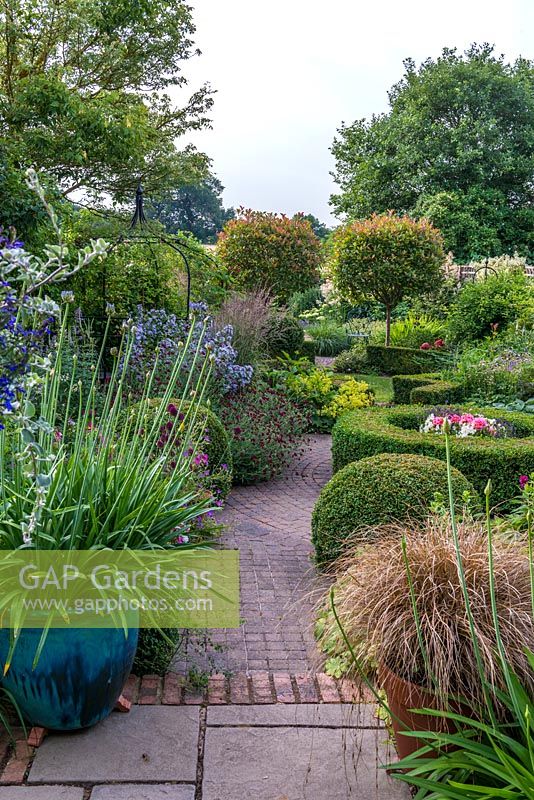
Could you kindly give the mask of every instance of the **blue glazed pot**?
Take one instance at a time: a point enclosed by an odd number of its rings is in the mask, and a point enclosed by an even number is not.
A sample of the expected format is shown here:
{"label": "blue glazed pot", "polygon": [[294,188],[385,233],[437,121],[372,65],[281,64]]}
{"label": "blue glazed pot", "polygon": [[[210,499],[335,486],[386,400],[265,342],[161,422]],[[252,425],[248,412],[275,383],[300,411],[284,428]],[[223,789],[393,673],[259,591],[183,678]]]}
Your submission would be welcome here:
{"label": "blue glazed pot", "polygon": [[[66,731],[89,727],[106,718],[113,709],[131,670],[138,639],[138,629],[129,629],[127,639],[122,629],[82,629],[78,628],[50,629],[37,665],[33,669],[33,662],[43,629],[28,628],[21,630],[10,668],[1,681],[2,685],[12,693],[24,717],[29,723],[53,730]],[[10,647],[10,631],[4,628],[0,633],[0,664],[3,670]]]}

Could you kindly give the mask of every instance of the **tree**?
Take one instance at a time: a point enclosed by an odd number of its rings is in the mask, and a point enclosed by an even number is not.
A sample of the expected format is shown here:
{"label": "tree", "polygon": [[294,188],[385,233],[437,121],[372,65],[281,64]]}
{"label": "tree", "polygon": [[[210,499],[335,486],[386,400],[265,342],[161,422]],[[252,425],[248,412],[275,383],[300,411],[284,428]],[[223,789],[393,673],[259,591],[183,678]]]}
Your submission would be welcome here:
{"label": "tree", "polygon": [[441,233],[425,220],[413,220],[407,216],[399,217],[391,213],[384,215],[372,215],[369,219],[353,222],[339,228],[333,236],[332,272],[337,287],[343,297],[353,302],[360,302],[362,294],[372,297],[386,307],[386,345],[390,345],[390,327],[392,310],[406,297],[427,294],[439,288],[444,277],[442,268],[445,258]]}
{"label": "tree", "polygon": [[317,217],[310,213],[311,214],[304,214],[294,216],[302,216],[303,219],[309,221],[313,231],[317,235],[319,239],[325,241],[332,232],[332,229],[328,227],[325,223],[321,222]]}
{"label": "tree", "polygon": [[269,288],[280,299],[284,301],[293,293],[314,285],[319,280],[319,268],[322,258],[321,242],[314,233],[309,222],[300,215],[290,218],[284,215],[247,210],[240,208],[237,218],[228,222],[219,236],[217,248],[217,254],[240,288],[246,289]]}
{"label": "tree", "polygon": [[212,102],[208,86],[195,91],[183,107],[175,107],[166,90],[185,87],[186,81],[180,66],[196,52],[191,38],[194,32],[190,7],[182,0],[37,0],[0,0],[0,149],[11,173],[8,183],[16,182],[18,174],[31,164],[48,173],[66,199],[81,191],[95,199],[105,193],[118,203],[132,196],[138,178],[142,178],[148,193],[160,192],[176,183],[193,182],[206,174],[209,159],[191,147],[178,151],[174,140],[189,130],[208,125],[207,112]]}
{"label": "tree", "polygon": [[392,210],[417,216],[428,215],[435,224],[443,225],[446,246],[460,259],[518,251],[526,255],[534,251],[534,90],[534,63],[521,58],[511,65],[495,55],[490,45],[473,45],[462,57],[456,50],[444,49],[438,60],[427,59],[418,69],[412,60],[404,61],[405,75],[389,92],[390,109],[388,113],[342,126],[332,148],[336,161],[335,177],[341,192],[332,196],[331,202],[337,214],[355,218]]}
{"label": "tree", "polygon": [[221,197],[224,187],[215,176],[210,174],[206,179],[198,183],[182,186],[174,190],[166,197],[159,202],[154,203],[154,215],[164,224],[167,231],[173,233],[184,231],[190,232],[199,240],[204,243],[215,243],[217,235],[228,221],[236,215],[233,208],[225,209]]}

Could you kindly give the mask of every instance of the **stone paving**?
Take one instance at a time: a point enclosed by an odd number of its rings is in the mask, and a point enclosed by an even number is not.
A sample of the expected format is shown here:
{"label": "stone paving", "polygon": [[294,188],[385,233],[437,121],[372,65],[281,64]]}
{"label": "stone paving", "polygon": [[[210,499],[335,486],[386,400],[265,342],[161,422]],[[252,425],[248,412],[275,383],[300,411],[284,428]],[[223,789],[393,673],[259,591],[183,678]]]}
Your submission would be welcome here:
{"label": "stone paving", "polygon": [[[213,633],[209,660],[191,644],[164,679],[156,676],[130,677],[124,694],[134,703],[129,714],[114,713],[97,727],[72,734],[50,734],[37,750],[28,748],[21,735],[14,748],[0,742],[0,800],[346,800],[400,800],[411,796],[406,786],[389,778],[383,766],[394,758],[386,731],[361,689],[348,681],[337,681],[320,671],[321,661],[313,640],[313,602],[327,585],[314,569],[311,560],[310,515],[318,493],[330,475],[330,436],[318,436],[309,438],[303,455],[281,478],[264,485],[234,489],[224,512],[224,546],[240,548],[241,558],[242,625],[238,630]],[[216,670],[204,691],[191,689],[184,677],[191,668]]]}
{"label": "stone paving", "polygon": [[410,797],[406,787],[389,778],[383,766],[393,757],[388,744],[388,734],[370,706],[305,704],[295,705],[204,707],[133,707],[129,714],[114,714],[95,728],[73,734],[50,735],[37,751],[24,786],[0,786],[0,800],[346,800],[399,800]]}

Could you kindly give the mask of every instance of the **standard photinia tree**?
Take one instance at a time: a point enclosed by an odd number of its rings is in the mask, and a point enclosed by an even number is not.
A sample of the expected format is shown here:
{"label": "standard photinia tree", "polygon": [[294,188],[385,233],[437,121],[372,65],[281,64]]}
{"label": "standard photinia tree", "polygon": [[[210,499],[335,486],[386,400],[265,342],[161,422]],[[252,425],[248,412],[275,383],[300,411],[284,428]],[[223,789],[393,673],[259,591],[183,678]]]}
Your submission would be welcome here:
{"label": "standard photinia tree", "polygon": [[310,222],[300,214],[290,218],[284,215],[240,209],[238,218],[228,222],[219,237],[217,251],[222,262],[234,277],[238,286],[245,289],[254,289],[267,286],[280,300],[286,300],[294,291],[301,291],[317,283],[322,255],[321,242],[312,229]]}
{"label": "standard photinia tree", "polygon": [[442,236],[427,220],[414,220],[407,216],[400,217],[390,214],[374,215],[368,219],[355,221],[338,229],[334,236],[332,267],[334,280],[342,296],[354,302],[359,302],[364,294],[384,304],[386,311],[386,345],[390,344],[390,328],[391,312],[404,298],[430,293],[438,287],[443,279],[443,266],[445,259]]}

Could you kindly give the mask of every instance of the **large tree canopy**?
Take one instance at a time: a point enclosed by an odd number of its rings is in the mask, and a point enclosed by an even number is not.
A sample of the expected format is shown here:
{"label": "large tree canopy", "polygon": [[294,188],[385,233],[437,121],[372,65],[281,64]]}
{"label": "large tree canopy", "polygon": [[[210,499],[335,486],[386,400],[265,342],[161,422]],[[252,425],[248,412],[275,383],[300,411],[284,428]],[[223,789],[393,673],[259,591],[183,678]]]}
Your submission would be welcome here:
{"label": "large tree canopy", "polygon": [[437,60],[428,59],[418,69],[412,60],[405,61],[405,75],[389,92],[390,112],[342,126],[332,148],[336,161],[335,179],[341,191],[330,199],[337,214],[351,218],[359,218],[389,210],[428,217],[443,230],[446,245],[460,259],[518,250],[523,253],[534,252],[534,63],[522,58],[509,65],[487,45],[474,45],[463,55],[447,48]]}
{"label": "large tree canopy", "polygon": [[66,198],[81,190],[96,197],[106,193],[119,202],[131,195],[140,177],[151,194],[182,182],[190,182],[206,174],[208,159],[190,147],[179,152],[174,142],[188,130],[208,125],[206,114],[212,102],[208,86],[195,91],[180,107],[175,107],[166,90],[185,90],[186,79],[181,68],[184,61],[197,53],[192,40],[194,29],[190,9],[183,0],[0,0],[0,146],[4,175],[0,175],[0,187],[17,183],[17,175],[30,165],[46,171]]}
{"label": "large tree canopy", "polygon": [[169,195],[158,202],[154,203],[154,214],[165,226],[168,232],[177,233],[181,231],[191,232],[198,240],[204,243],[216,243],[217,234],[223,229],[226,222],[236,216],[233,208],[224,209],[222,198],[222,193],[224,188],[218,178],[210,174],[203,180],[194,184],[180,186],[172,191]]}

